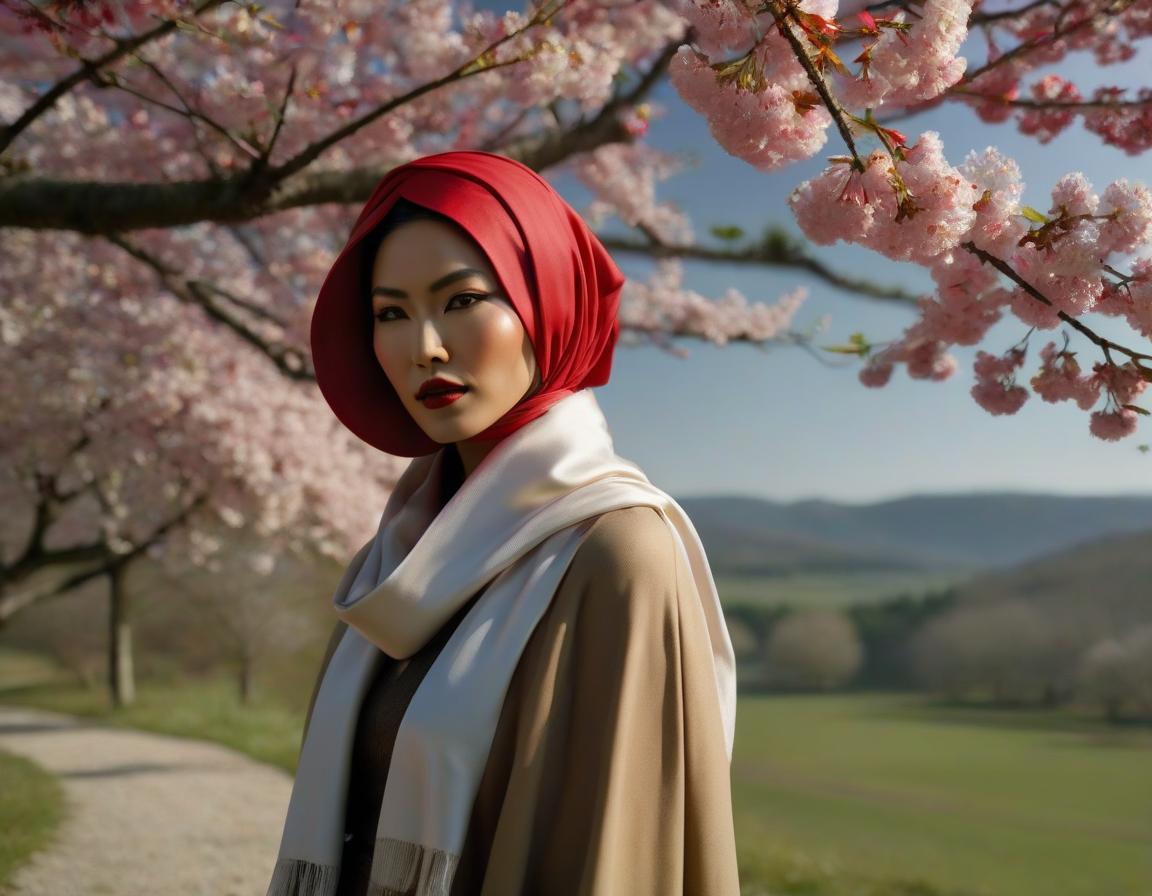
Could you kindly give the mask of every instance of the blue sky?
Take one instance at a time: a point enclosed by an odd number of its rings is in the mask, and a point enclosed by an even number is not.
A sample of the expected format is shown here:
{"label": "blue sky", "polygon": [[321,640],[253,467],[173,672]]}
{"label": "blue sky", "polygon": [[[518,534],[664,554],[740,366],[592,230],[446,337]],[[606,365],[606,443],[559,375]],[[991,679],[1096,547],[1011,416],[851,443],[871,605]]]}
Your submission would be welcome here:
{"label": "blue sky", "polygon": [[[722,347],[686,340],[691,357],[680,360],[654,347],[618,346],[611,383],[595,390],[621,455],[639,464],[654,483],[677,497],[733,493],[789,501],[814,497],[858,504],[915,494],[1002,490],[1067,494],[1152,494],[1152,452],[1142,453],[1136,446],[1152,442],[1152,417],[1131,438],[1110,444],[1088,434],[1088,414],[1070,403],[1048,404],[1034,394],[1017,415],[993,417],[971,400],[972,362],[979,347],[1000,354],[1020,339],[1029,327],[1008,316],[991,329],[982,346],[952,348],[959,370],[944,382],[911,380],[900,365],[884,389],[866,389],[856,380],[857,360],[843,367],[826,366],[802,348],[779,346],[766,352],[743,344]],[[700,163],[660,184],[660,197],[675,201],[691,215],[699,239],[715,224],[737,224],[756,234],[768,223],[781,224],[800,235],[784,200],[794,185],[824,168],[827,156],[844,152],[834,133],[816,158],[768,175],[725,153],[709,136],[706,123],[664,82],[652,97],[668,111],[651,126],[649,142],[668,151],[692,153]],[[986,125],[964,106],[950,104],[898,123],[911,142],[926,129],[939,131],[952,164],[960,164],[969,150],[994,145],[1020,162],[1026,185],[1024,201],[1046,211],[1052,185],[1065,171],[1082,170],[1099,193],[1118,176],[1152,184],[1152,164],[1105,145],[1077,124],[1046,146],[1018,133],[1013,125]],[[772,302],[799,283],[810,291],[793,324],[801,329],[826,312],[832,323],[817,344],[840,344],[857,329],[876,342],[896,338],[913,319],[912,311],[837,290],[801,271],[685,263],[686,286],[713,297],[734,286],[751,300]],[[811,253],[835,268],[926,293],[933,284],[924,268],[893,261],[858,246],[811,246]],[[1146,51],[1124,65],[1100,68],[1089,55],[1071,56],[1055,70],[1087,92],[1098,84],[1141,85],[1138,67],[1146,64]],[[1114,319],[1089,314],[1083,319],[1098,332],[1136,350],[1149,352],[1147,341]],[[1032,333],[1024,371],[1030,378],[1046,341],[1061,342],[1060,329]],[[616,259],[628,277],[647,278],[652,263],[619,253]],[[1101,357],[1096,349],[1074,332],[1071,345],[1085,369]],[[573,205],[582,209],[588,194],[564,177],[556,185]],[[973,68],[983,55],[978,48],[968,56]]]}

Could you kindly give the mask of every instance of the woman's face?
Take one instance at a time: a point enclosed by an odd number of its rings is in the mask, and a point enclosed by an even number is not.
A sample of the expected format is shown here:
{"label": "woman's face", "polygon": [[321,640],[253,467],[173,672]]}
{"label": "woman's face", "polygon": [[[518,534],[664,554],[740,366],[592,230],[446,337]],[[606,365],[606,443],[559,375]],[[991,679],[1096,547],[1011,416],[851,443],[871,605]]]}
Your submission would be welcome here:
{"label": "woman's face", "polygon": [[[411,416],[432,440],[444,444],[465,440],[489,427],[520,401],[536,383],[537,368],[531,342],[510,301],[502,295],[500,285],[484,252],[461,230],[444,222],[422,219],[403,224],[384,238],[373,263],[371,299],[374,349],[377,360]],[[468,388],[455,401],[426,403],[416,397],[424,381],[437,376]]]}

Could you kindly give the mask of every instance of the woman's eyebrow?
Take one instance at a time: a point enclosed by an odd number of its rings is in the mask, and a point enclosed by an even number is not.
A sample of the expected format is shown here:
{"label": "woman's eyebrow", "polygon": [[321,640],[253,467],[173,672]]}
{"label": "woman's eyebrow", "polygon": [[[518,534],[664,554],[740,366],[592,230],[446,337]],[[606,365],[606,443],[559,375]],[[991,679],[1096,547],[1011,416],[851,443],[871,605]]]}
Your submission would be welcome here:
{"label": "woman's eyebrow", "polygon": [[[462,268],[448,274],[434,281],[429,287],[429,292],[434,292],[458,280],[476,276],[487,279],[486,273],[477,269],[467,268]],[[401,299],[409,298],[408,294],[402,290],[385,286],[375,286],[371,292],[371,296],[381,295]]]}

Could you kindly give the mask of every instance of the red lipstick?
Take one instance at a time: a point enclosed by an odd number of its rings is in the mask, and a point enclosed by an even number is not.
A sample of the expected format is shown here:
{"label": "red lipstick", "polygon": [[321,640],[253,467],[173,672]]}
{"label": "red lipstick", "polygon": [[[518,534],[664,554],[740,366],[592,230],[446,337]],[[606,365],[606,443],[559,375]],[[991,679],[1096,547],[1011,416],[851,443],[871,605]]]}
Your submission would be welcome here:
{"label": "red lipstick", "polygon": [[454,402],[464,394],[467,390],[462,388],[454,391],[432,393],[428,394],[422,401],[425,407],[432,409],[440,408],[448,405]]}
{"label": "red lipstick", "polygon": [[443,407],[453,402],[467,391],[467,387],[462,384],[440,377],[434,377],[422,383],[415,397],[427,407],[432,409]]}

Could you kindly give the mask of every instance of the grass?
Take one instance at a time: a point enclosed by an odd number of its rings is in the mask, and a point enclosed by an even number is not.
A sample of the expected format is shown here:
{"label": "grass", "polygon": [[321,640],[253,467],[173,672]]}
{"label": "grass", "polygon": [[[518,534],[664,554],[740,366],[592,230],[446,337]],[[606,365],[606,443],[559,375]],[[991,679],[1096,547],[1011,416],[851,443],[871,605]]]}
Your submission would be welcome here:
{"label": "grass", "polygon": [[871,573],[852,572],[843,574],[829,573],[809,573],[781,577],[759,576],[717,576],[717,589],[726,607],[742,604],[846,609],[851,605],[877,603],[902,594],[920,595],[928,591],[941,590],[970,577],[970,573],[881,572]]}
{"label": "grass", "polygon": [[879,878],[901,876],[967,892],[1014,896],[1148,896],[1152,889],[1148,850],[1152,837],[1152,735],[1148,730],[1107,731],[1098,723],[1037,711],[964,713],[944,722],[948,712],[913,695],[748,696],[741,699],[732,775],[738,837],[742,853],[750,856],[780,848],[818,857],[834,867]]}
{"label": "grass", "polygon": [[272,699],[255,700],[250,706],[240,706],[233,680],[223,677],[196,679],[183,678],[171,683],[138,682],[135,704],[113,709],[105,691],[82,688],[54,670],[35,678],[24,677],[14,686],[7,684],[17,678],[8,674],[10,664],[27,664],[27,658],[7,649],[0,650],[0,703],[48,709],[97,720],[101,723],[217,742],[257,759],[291,772],[295,770],[303,724],[303,713]]}
{"label": "grass", "polygon": [[7,883],[15,872],[36,851],[46,846],[65,814],[63,792],[55,778],[36,764],[24,758],[0,750],[0,833],[0,889]]}
{"label": "grass", "polygon": [[[1148,849],[1152,839],[1152,729],[1117,729],[1057,712],[968,710],[941,707],[914,696],[887,694],[796,696],[748,694],[740,697],[732,781],[743,896],[1151,896],[1152,878]],[[39,681],[0,691],[0,702],[44,707],[153,731],[217,741],[292,772],[295,767],[303,714],[267,698],[241,710],[230,681],[220,680],[141,685],[137,706],[112,711],[104,696],[62,681]],[[0,681],[7,681],[7,653],[0,650]]]}

